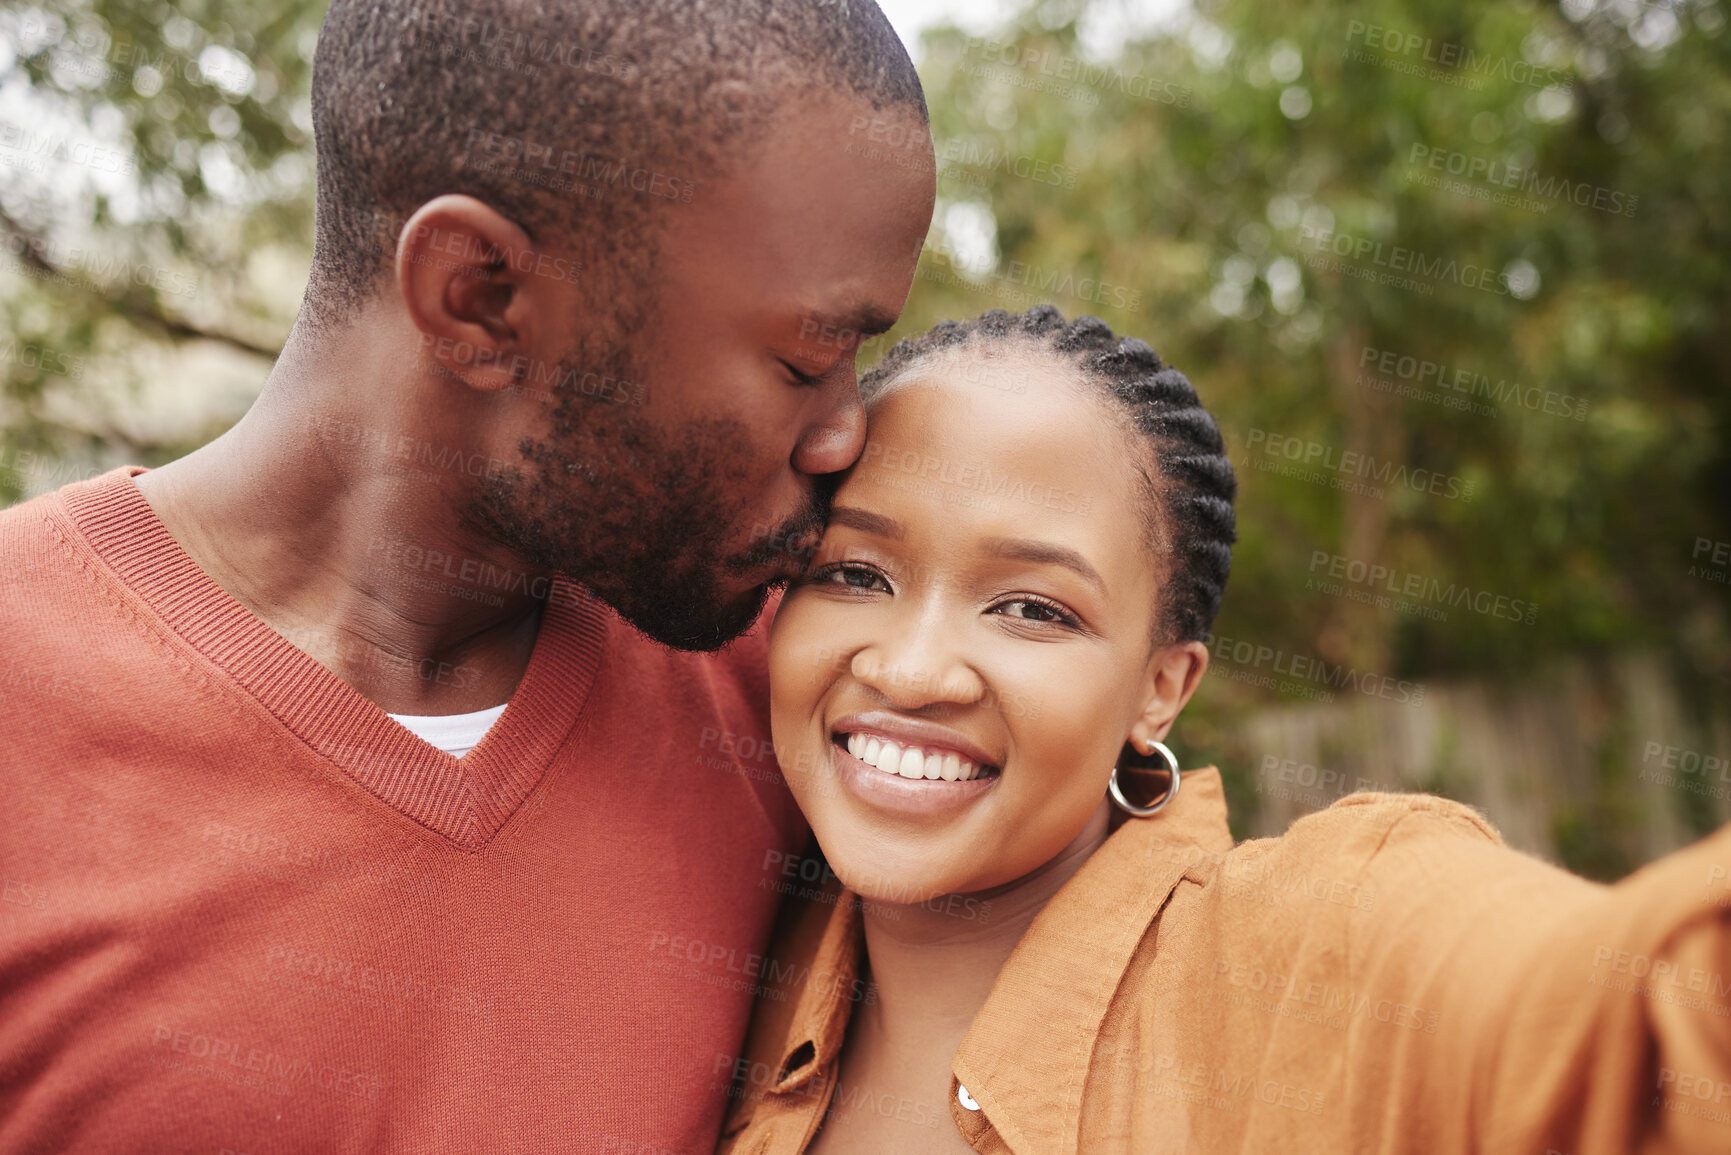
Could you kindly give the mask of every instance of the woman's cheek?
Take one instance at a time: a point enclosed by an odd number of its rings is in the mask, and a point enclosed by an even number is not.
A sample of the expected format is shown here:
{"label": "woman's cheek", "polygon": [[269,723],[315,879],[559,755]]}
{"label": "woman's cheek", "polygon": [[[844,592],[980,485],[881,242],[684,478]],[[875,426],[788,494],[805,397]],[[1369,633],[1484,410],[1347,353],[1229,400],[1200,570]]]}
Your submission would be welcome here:
{"label": "woman's cheek", "polygon": [[1002,711],[1037,793],[1051,805],[1048,814],[1074,820],[1078,831],[1105,791],[1113,763],[1128,732],[1121,678],[1117,671],[1104,672],[1090,663],[1067,663],[1037,681],[1006,683],[1002,689]]}
{"label": "woman's cheek", "polygon": [[785,597],[771,632],[769,655],[772,735],[785,780],[803,809],[816,800],[810,795],[821,779],[820,766],[827,753],[827,737],[822,728],[821,703],[834,678],[834,663],[827,659],[823,631],[816,627],[822,615],[808,612],[822,607],[810,605],[811,599],[799,599],[797,589]]}
{"label": "woman's cheek", "polygon": [[781,702],[807,699],[817,681],[819,658],[813,651],[818,648],[818,634],[810,628],[811,615],[805,612],[798,591],[791,591],[784,599],[771,630],[769,652],[773,701],[778,707]]}

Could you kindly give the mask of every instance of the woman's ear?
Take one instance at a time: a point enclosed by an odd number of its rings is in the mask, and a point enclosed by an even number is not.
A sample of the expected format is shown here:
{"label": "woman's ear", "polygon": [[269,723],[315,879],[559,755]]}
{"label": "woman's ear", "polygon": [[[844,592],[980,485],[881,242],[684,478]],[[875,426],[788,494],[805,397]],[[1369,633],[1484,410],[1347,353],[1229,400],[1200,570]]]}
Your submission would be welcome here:
{"label": "woman's ear", "polygon": [[1144,683],[1144,705],[1141,713],[1132,724],[1129,740],[1138,752],[1149,752],[1154,742],[1163,740],[1178,716],[1199,685],[1210,659],[1207,648],[1201,641],[1187,641],[1157,648],[1149,660]]}

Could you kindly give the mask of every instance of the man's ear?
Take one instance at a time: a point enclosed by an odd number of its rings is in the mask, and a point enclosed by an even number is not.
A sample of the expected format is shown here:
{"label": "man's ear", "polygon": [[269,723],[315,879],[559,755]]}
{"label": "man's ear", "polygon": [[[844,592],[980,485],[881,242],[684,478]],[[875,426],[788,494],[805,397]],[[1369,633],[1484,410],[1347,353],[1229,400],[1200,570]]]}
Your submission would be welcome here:
{"label": "man's ear", "polygon": [[[537,250],[522,227],[474,197],[447,194],[426,202],[406,222],[397,242],[396,273],[403,304],[420,334],[422,353],[473,388],[491,391],[515,384],[533,368],[537,321],[544,313],[556,284],[538,271],[556,263]],[[571,262],[559,258],[557,267],[574,268]]]}
{"label": "man's ear", "polygon": [[1199,685],[1208,665],[1209,655],[1207,647],[1199,640],[1158,647],[1150,658],[1145,674],[1143,711],[1133,723],[1129,739],[1138,751],[1147,751],[1155,741],[1163,741],[1176,719]]}

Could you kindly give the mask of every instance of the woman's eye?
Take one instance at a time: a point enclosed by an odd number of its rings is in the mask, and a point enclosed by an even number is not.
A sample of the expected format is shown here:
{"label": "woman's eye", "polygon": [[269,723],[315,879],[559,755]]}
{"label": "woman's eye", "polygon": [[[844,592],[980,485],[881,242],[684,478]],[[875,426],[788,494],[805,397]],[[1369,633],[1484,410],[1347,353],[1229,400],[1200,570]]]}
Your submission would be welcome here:
{"label": "woman's eye", "polygon": [[883,576],[873,569],[855,565],[838,565],[814,575],[813,581],[847,586],[855,589],[891,592]]}
{"label": "woman's eye", "polygon": [[1072,614],[1055,604],[1027,598],[1020,598],[1000,603],[990,611],[1006,616],[1035,622],[1061,624],[1073,626],[1079,624],[1079,620]]}

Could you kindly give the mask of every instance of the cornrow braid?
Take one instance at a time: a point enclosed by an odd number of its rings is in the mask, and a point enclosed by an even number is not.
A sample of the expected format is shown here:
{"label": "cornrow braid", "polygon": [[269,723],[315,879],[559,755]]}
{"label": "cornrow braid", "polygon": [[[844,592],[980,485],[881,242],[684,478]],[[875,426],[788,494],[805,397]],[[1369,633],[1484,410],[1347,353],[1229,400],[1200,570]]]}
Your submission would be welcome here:
{"label": "cornrow braid", "polygon": [[1158,479],[1144,470],[1150,508],[1146,522],[1150,548],[1171,558],[1164,602],[1157,617],[1158,641],[1204,640],[1222,603],[1236,537],[1233,503],[1238,486],[1218,428],[1185,375],[1166,364],[1148,344],[1134,337],[1118,338],[1102,320],[1088,315],[1067,323],[1057,308],[1042,304],[1019,314],[996,308],[965,322],[943,321],[919,336],[902,340],[859,379],[862,396],[869,403],[915,369],[939,355],[973,345],[988,346],[1012,342],[1051,353],[1111,399],[1133,429],[1144,436],[1157,464]]}

